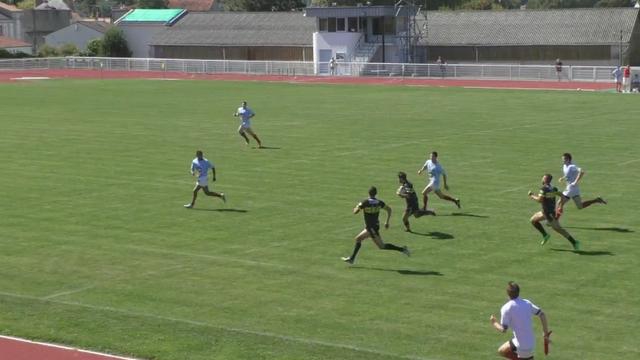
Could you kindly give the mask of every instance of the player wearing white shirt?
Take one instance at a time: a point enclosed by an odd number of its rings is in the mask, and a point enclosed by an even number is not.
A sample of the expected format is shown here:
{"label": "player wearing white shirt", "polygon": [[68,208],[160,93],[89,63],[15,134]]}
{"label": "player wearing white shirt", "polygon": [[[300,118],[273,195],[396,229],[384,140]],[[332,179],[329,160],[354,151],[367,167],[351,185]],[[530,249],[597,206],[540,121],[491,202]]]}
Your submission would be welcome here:
{"label": "player wearing white shirt", "polygon": [[564,204],[572,199],[578,209],[583,209],[595,203],[606,204],[608,203],[600,197],[591,200],[583,201],[581,199],[579,185],[580,181],[584,175],[584,171],[572,162],[572,157],[570,153],[564,153],[562,157],[563,161],[563,176],[560,180],[560,182],[566,181],[566,187],[562,194],[562,196],[558,201],[558,206],[557,213],[559,217],[562,213]]}
{"label": "player wearing white shirt", "polygon": [[435,150],[430,154],[430,158],[426,161],[422,168],[417,171],[419,176],[425,169],[429,177],[429,184],[422,190],[423,200],[423,210],[427,211],[428,195],[433,190],[439,198],[450,201],[456,204],[457,207],[460,208],[460,200],[445,194],[440,190],[440,177],[442,177],[444,188],[445,190],[449,190],[447,183],[447,176],[445,170],[437,160],[438,154]]}
{"label": "player wearing white shirt", "polygon": [[238,129],[238,133],[244,138],[248,146],[250,141],[246,134],[248,133],[250,135],[257,141],[259,148],[262,148],[262,144],[256,133],[252,130],[251,125],[251,121],[250,119],[254,117],[255,113],[251,109],[247,107],[247,102],[243,101],[241,105],[234,114],[235,117],[240,117],[241,123]]}
{"label": "player wearing white shirt", "polygon": [[195,204],[198,192],[202,189],[206,196],[220,197],[226,203],[226,197],[224,193],[217,193],[209,190],[208,185],[208,173],[210,169],[212,172],[212,181],[216,182],[216,173],[214,165],[207,159],[203,155],[202,151],[198,150],[196,153],[196,158],[191,162],[190,173],[193,177],[197,172],[198,176],[193,193],[192,201],[188,204],[184,205],[185,208],[192,208]]}
{"label": "player wearing white shirt", "polygon": [[504,357],[513,360],[534,360],[535,337],[533,331],[532,316],[538,316],[541,320],[545,342],[548,342],[550,333],[546,316],[540,308],[528,300],[519,298],[519,286],[514,282],[509,282],[507,288],[507,293],[510,300],[501,307],[501,319],[499,323],[494,315],[490,315],[490,320],[493,327],[500,332],[505,332],[511,327],[513,334],[513,338],[505,343],[498,349],[498,353]]}

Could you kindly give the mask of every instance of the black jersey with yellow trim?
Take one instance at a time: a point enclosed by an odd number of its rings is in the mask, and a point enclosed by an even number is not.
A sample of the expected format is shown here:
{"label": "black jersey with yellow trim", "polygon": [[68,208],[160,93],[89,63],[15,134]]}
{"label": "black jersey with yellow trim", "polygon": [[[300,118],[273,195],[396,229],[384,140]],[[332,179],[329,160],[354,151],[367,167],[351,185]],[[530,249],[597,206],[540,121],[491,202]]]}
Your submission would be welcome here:
{"label": "black jersey with yellow trim", "polygon": [[362,201],[358,204],[358,208],[359,208],[363,211],[365,224],[367,227],[374,226],[379,224],[379,216],[380,210],[386,207],[386,204],[381,200],[374,198],[369,198]]}

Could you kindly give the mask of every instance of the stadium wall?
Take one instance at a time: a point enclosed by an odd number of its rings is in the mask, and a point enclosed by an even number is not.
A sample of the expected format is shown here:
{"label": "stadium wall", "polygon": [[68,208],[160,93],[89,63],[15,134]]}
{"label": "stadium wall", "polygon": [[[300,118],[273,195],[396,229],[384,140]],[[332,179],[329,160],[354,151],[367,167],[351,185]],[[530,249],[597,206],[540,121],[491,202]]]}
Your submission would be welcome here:
{"label": "stadium wall", "polygon": [[152,45],[152,53],[154,58],[170,58],[193,59],[224,60],[261,60],[284,61],[313,61],[313,47],[259,46],[178,46]]}

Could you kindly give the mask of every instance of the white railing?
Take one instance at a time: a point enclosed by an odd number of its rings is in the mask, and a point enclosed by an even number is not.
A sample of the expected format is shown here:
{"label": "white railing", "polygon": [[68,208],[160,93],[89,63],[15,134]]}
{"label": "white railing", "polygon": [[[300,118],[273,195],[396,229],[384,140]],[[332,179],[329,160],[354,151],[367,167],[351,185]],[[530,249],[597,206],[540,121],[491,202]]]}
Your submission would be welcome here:
{"label": "white railing", "polygon": [[[236,73],[293,76],[306,75],[326,75],[315,73],[319,67],[313,62],[279,61],[196,60],[180,59],[123,58],[84,57],[66,57],[62,58],[33,58],[0,60],[0,70],[71,69],[81,69],[113,71],[152,71],[212,74],[217,73]],[[428,64],[339,62],[338,74],[345,76],[406,77],[460,79],[521,80],[558,80],[554,65],[471,64],[450,64],[444,65]],[[613,66],[564,66],[561,75],[561,80],[593,82],[612,81]],[[640,68],[633,68],[633,72],[640,71]]]}

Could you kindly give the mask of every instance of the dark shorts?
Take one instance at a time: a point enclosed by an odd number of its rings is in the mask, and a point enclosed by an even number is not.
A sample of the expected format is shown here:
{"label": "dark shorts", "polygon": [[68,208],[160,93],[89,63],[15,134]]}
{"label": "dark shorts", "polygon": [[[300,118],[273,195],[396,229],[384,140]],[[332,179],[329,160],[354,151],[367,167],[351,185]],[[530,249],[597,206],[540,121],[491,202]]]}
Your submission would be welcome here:
{"label": "dark shorts", "polygon": [[[509,341],[510,348],[513,353],[517,355],[517,348],[513,342],[514,341],[510,340]],[[517,358],[520,360],[534,360],[534,357],[532,356],[528,358]]]}
{"label": "dark shorts", "polygon": [[542,212],[545,218],[546,221],[551,223],[552,222],[556,221],[557,219],[555,212],[553,213]]}
{"label": "dark shorts", "polygon": [[372,225],[366,225],[366,227],[365,228],[372,238],[373,237],[379,237],[379,231],[380,227],[379,224],[376,224]]}
{"label": "dark shorts", "polygon": [[419,205],[417,201],[409,201],[411,202],[407,202],[407,205],[405,211],[410,215],[412,215],[416,213],[420,210]]}

